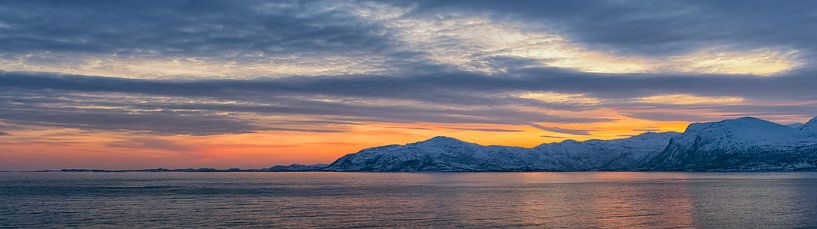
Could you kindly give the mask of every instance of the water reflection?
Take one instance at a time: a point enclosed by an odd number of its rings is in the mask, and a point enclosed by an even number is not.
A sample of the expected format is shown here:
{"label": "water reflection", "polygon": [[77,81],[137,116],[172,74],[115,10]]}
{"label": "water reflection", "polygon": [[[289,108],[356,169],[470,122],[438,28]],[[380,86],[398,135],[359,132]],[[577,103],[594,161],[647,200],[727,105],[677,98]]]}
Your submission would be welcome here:
{"label": "water reflection", "polygon": [[[552,227],[610,228],[633,227],[694,227],[693,203],[687,182],[667,183],[660,180],[684,180],[689,178],[684,174],[672,174],[657,177],[652,174],[645,176],[638,173],[573,173],[569,174],[547,173],[526,173],[510,178],[492,175],[479,175],[478,180],[492,180],[486,183],[506,183],[501,190],[495,190],[499,187],[492,187],[490,193],[479,196],[469,196],[466,200],[488,201],[484,205],[492,208],[478,212],[476,216],[460,215],[456,218],[465,218],[492,219],[491,216],[512,216],[500,220],[491,226],[507,225],[539,227],[543,226]],[[473,206],[457,203],[451,205],[459,208],[456,212],[473,212]],[[487,178],[495,178],[500,179],[495,181]],[[491,202],[492,199],[503,203]],[[501,193],[498,197],[492,193]]]}
{"label": "water reflection", "polygon": [[593,205],[595,220],[599,227],[691,227],[695,225],[693,213],[694,207],[687,183],[625,183],[621,185],[612,185],[604,184],[591,186],[592,200],[590,201]]}
{"label": "water reflection", "polygon": [[566,227],[570,228],[669,227],[701,227],[708,228],[739,227],[817,227],[817,173],[751,173],[747,174],[693,173],[603,173],[133,173],[111,174],[45,173],[0,173],[0,227],[90,227],[102,225],[112,227],[167,227],[178,226],[201,227],[375,227]]}
{"label": "water reflection", "polygon": [[720,225],[752,225],[756,227],[812,227],[817,226],[817,198],[814,197],[817,190],[817,184],[814,179],[796,178],[790,178],[782,179],[774,177],[761,177],[754,179],[745,179],[741,177],[730,177],[725,179],[709,179],[692,183],[693,190],[692,194],[696,207],[700,209],[695,212],[695,217],[701,219],[697,226],[706,227],[716,227]]}

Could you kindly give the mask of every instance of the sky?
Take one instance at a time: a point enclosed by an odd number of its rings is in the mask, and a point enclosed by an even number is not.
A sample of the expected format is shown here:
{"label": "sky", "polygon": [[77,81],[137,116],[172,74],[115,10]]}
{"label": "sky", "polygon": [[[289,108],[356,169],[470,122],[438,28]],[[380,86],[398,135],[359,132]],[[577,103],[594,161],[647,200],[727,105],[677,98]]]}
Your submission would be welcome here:
{"label": "sky", "polygon": [[337,157],[373,146],[410,143],[442,135],[485,145],[533,146],[570,139],[578,140],[623,138],[645,132],[683,131],[689,123],[752,116],[785,124],[805,122],[817,114],[817,13],[814,1],[629,1],[625,0],[515,1],[218,1],[149,0],[145,1],[0,1],[0,170],[23,170],[77,168],[113,169],[210,167],[219,168],[261,168],[279,164],[331,163]]}

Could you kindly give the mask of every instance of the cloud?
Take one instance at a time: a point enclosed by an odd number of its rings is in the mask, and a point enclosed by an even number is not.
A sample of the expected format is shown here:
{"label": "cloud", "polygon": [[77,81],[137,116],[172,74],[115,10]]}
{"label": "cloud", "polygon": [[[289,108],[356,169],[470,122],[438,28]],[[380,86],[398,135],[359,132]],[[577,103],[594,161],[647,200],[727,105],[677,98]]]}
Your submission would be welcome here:
{"label": "cloud", "polygon": [[639,102],[648,103],[654,103],[677,104],[738,104],[746,102],[743,98],[737,97],[708,97],[691,95],[681,94],[673,94],[671,95],[658,95],[645,97],[637,99]]}
{"label": "cloud", "polygon": [[334,74],[384,73],[389,71],[383,60],[383,57],[373,56],[350,58],[339,56],[296,56],[260,58],[253,60],[226,60],[198,57],[134,57],[71,55],[43,53],[26,54],[20,57],[0,59],[0,70],[5,70],[39,72],[50,72],[66,74],[75,74],[113,76],[135,78],[217,78],[227,76],[235,79],[253,77],[260,75],[275,76],[304,76]]}
{"label": "cloud", "polygon": [[[504,20],[490,17],[493,12],[475,12],[462,9],[467,7],[447,8],[430,14],[413,12],[407,9],[387,4],[377,4],[374,10],[365,11],[361,17],[381,24],[395,33],[394,39],[399,40],[406,44],[406,49],[421,52],[422,56],[432,62],[453,66],[466,71],[491,73],[507,71],[514,68],[531,66],[567,68],[587,72],[616,73],[677,72],[728,74],[772,75],[790,70],[799,65],[799,61],[795,58],[796,50],[780,47],[765,47],[748,50],[731,48],[721,44],[712,44],[688,50],[684,52],[660,56],[634,53],[623,54],[613,52],[607,48],[594,48],[565,36],[556,29],[546,25],[550,22],[538,23],[527,20]],[[540,6],[534,2],[533,6]]]}
{"label": "cloud", "polygon": [[548,69],[524,69],[513,73],[497,76],[461,72],[397,76],[363,75],[344,77],[329,76],[323,77],[295,77],[271,79],[241,80],[199,80],[193,81],[149,80],[20,73],[0,73],[0,87],[33,89],[49,89],[88,92],[134,93],[169,96],[195,96],[225,98],[246,98],[299,95],[314,96],[332,96],[385,99],[403,99],[430,102],[487,105],[528,100],[492,96],[510,92],[547,92],[567,94],[579,94],[601,99],[625,99],[664,95],[675,95],[680,94],[711,97],[735,97],[760,100],[817,100],[817,88],[809,86],[816,82],[812,72],[799,72],[773,78],[754,78],[695,75],[592,74]]}
{"label": "cloud", "polygon": [[706,115],[695,114],[675,113],[671,111],[647,111],[645,112],[625,112],[625,115],[631,117],[650,120],[661,121],[711,121],[718,118],[714,117],[710,117]]}
{"label": "cloud", "polygon": [[[434,2],[409,3],[364,1],[347,2],[329,1],[266,2],[250,1],[239,3],[228,1],[191,2],[187,1],[87,3],[56,3],[45,1],[0,3],[0,51],[0,71],[29,71],[142,78],[164,78],[171,77],[246,78],[266,76],[422,73],[446,70],[498,73],[529,67],[556,67],[588,72],[619,73],[648,73],[663,72],[774,75],[807,65],[813,56],[813,34],[802,29],[817,24],[813,18],[801,18],[795,23],[780,19],[800,14],[803,8],[768,6],[772,14],[761,16],[762,20],[748,19],[740,15],[758,15],[750,9],[736,8],[729,5],[679,2],[646,4],[628,1],[571,3],[530,2],[520,5],[478,1],[461,4]],[[759,22],[775,25],[784,33],[746,30]],[[723,17],[712,12],[736,11]],[[766,36],[767,40],[740,40]],[[749,2],[755,5],[769,5],[761,2]]]}
{"label": "cloud", "polygon": [[430,128],[416,127],[387,127],[385,128],[396,129],[401,129],[418,130],[434,130]]}
{"label": "cloud", "polygon": [[236,134],[253,132],[262,128],[247,122],[222,115],[217,115],[199,112],[156,111],[152,112],[130,112],[126,110],[114,110],[92,109],[50,108],[42,106],[34,106],[28,105],[24,107],[19,106],[8,106],[0,110],[0,119],[16,124],[70,128],[89,129],[115,131],[124,131],[151,132],[155,134],[175,134],[198,135],[223,134],[228,133]]}
{"label": "cloud", "polygon": [[488,132],[521,132],[524,130],[508,129],[504,129],[484,128],[448,128],[446,129],[459,130],[473,131]]}
{"label": "cloud", "polygon": [[539,137],[546,138],[550,138],[561,139],[566,137],[557,136],[547,135],[546,135],[542,135]]}
{"label": "cloud", "polygon": [[[501,110],[468,103],[452,106],[460,101],[422,101],[433,97],[418,98],[381,96],[362,88],[359,95],[346,91],[348,83],[338,84],[336,89],[317,82],[316,86],[301,85],[302,79],[271,79],[252,81],[218,80],[214,81],[178,81],[122,79],[99,77],[0,74],[1,87],[5,89],[0,94],[0,118],[6,122],[16,124],[116,131],[140,131],[164,134],[202,135],[264,131],[287,131],[333,133],[345,131],[343,126],[363,122],[412,123],[416,122],[527,125],[539,122],[594,122],[608,120],[601,118],[569,117],[533,111],[518,110],[511,107]],[[313,117],[309,120],[292,120],[292,117]],[[325,80],[336,80],[326,76]]]}
{"label": "cloud", "polygon": [[113,147],[122,148],[145,149],[155,149],[167,151],[178,152],[188,152],[193,151],[193,147],[186,145],[181,144],[171,141],[154,138],[132,138],[130,139],[112,142],[105,144],[106,146]]}
{"label": "cloud", "polygon": [[346,131],[334,129],[304,129],[286,128],[266,127],[263,128],[263,130],[276,131],[280,131],[301,132],[322,133],[339,133],[344,132]]}
{"label": "cloud", "polygon": [[389,67],[383,65],[402,54],[391,51],[396,45],[389,32],[379,24],[364,21],[326,2],[281,2],[249,1],[241,3],[217,0],[204,3],[179,0],[156,2],[149,1],[96,3],[92,2],[57,3],[44,1],[8,2],[0,3],[0,20],[4,26],[0,30],[0,70],[13,71],[42,71],[62,73],[137,77],[141,78],[174,76],[179,77],[202,76],[213,77],[228,76],[352,74],[387,71]]}
{"label": "cloud", "polygon": [[[175,107],[171,104],[151,100],[147,97],[139,97],[105,94],[87,94],[55,93],[42,93],[14,91],[0,94],[0,120],[20,125],[114,131],[146,132],[161,135],[201,135],[250,133],[260,131],[276,131],[330,133],[345,132],[339,125],[347,125],[352,123],[329,120],[314,120],[310,121],[294,120],[262,122],[256,119],[242,116],[225,109],[196,109]],[[163,100],[175,100],[172,98],[163,97],[152,99]],[[137,99],[142,100],[135,102],[127,101]],[[152,103],[152,105],[145,105],[139,103]],[[49,98],[52,96],[60,98]]]}
{"label": "cloud", "polygon": [[220,1],[196,2],[170,0],[160,2],[58,3],[48,1],[0,2],[0,112],[0,119],[7,123],[89,129],[199,135],[264,131],[347,132],[351,126],[375,122],[400,123],[441,123],[546,126],[550,124],[612,122],[624,117],[654,120],[710,120],[737,114],[782,117],[811,117],[816,111],[817,92],[814,63],[816,18],[809,16],[810,3],[775,4],[753,0],[739,6],[718,2],[670,2],[594,1],[501,3],[494,1],[473,1],[466,4],[436,1],[406,2],[361,1],[247,2]]}
{"label": "cloud", "polygon": [[10,134],[6,132],[0,131],[0,136],[9,136]]}
{"label": "cloud", "polygon": [[[9,122],[77,128],[147,131],[175,134],[197,134],[242,133],[266,130],[318,132],[345,132],[343,125],[372,122],[413,123],[417,122],[518,125],[534,126],[543,123],[580,123],[613,121],[615,117],[595,116],[586,112],[601,109],[612,109],[626,116],[659,121],[709,121],[732,115],[757,115],[763,117],[812,117],[817,111],[812,105],[817,101],[817,89],[810,86],[817,82],[808,72],[793,73],[773,78],[711,77],[696,75],[597,74],[535,68],[506,73],[501,76],[458,72],[423,75],[383,76],[379,75],[267,78],[236,80],[223,79],[191,80],[158,80],[23,73],[0,73],[0,102],[4,103],[0,118]],[[519,94],[534,94],[544,98],[537,99],[520,98]],[[712,103],[722,98],[742,98],[728,103]],[[664,98],[648,103],[642,102],[643,98]],[[308,120],[293,120],[287,117],[312,117]],[[281,120],[266,120],[262,117],[274,117]]]}
{"label": "cloud", "polygon": [[814,4],[809,2],[793,2],[789,4],[777,4],[761,0],[741,1],[740,7],[728,1],[667,1],[646,3],[638,1],[598,1],[586,0],[559,2],[525,1],[508,4],[502,2],[478,0],[462,4],[457,2],[431,1],[420,2],[414,9],[415,14],[430,15],[453,11],[468,14],[482,13],[491,15],[497,20],[532,22],[528,30],[545,29],[554,30],[570,39],[594,48],[615,50],[616,53],[655,56],[677,55],[690,52],[704,47],[721,46],[731,46],[736,49],[755,48],[759,46],[786,47],[814,51],[814,31],[809,29],[817,25],[817,19],[808,11]]}
{"label": "cloud", "polygon": [[588,130],[564,129],[566,128],[555,127],[539,126],[538,125],[534,127],[536,127],[540,129],[552,132],[567,134],[574,135],[591,135]]}
{"label": "cloud", "polygon": [[44,1],[8,2],[2,4],[2,20],[8,26],[0,37],[0,49],[5,53],[26,53],[34,51],[111,54],[124,55],[152,55],[156,53],[162,55],[203,56],[217,54],[232,56],[274,54],[279,52],[290,53],[346,53],[357,50],[375,50],[384,48],[388,42],[378,25],[362,22],[321,2],[272,2],[252,1],[241,3],[222,1],[195,2],[171,0],[167,1],[112,2],[108,3],[86,2],[59,3]]}
{"label": "cloud", "polygon": [[579,104],[596,104],[602,102],[598,99],[585,96],[582,94],[568,94],[564,93],[544,92],[535,92],[533,93],[526,93],[519,95],[520,98],[531,99],[541,101],[547,103],[556,103]]}

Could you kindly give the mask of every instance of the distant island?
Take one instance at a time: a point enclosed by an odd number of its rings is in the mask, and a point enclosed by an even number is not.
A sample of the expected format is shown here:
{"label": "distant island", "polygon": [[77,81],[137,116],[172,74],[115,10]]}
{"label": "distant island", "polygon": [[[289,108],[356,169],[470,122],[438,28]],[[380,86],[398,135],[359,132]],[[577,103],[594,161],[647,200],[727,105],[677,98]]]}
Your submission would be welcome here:
{"label": "distant island", "polygon": [[160,168],[152,169],[117,170],[93,169],[71,169],[51,170],[33,171],[36,172],[110,172],[293,172],[316,171],[321,171],[326,168],[328,164],[300,165],[302,164],[293,164],[289,165],[277,165],[269,168],[253,169],[247,169],[233,168],[227,169],[205,168],[195,168],[173,169]]}
{"label": "distant island", "polygon": [[610,140],[590,140],[581,142],[572,140],[544,144],[531,148],[500,146],[484,146],[441,136],[424,141],[403,145],[389,145],[365,149],[342,157],[329,164],[276,166],[260,169],[230,169],[222,170],[209,168],[189,169],[104,170],[66,169],[59,171],[66,172],[292,172],[315,171],[354,172],[469,172],[560,171],[732,171],[740,172],[757,171],[817,171],[817,117],[803,124],[783,125],[752,117],[744,117],[714,122],[690,124],[683,133],[671,132],[656,133],[650,132],[627,138]]}

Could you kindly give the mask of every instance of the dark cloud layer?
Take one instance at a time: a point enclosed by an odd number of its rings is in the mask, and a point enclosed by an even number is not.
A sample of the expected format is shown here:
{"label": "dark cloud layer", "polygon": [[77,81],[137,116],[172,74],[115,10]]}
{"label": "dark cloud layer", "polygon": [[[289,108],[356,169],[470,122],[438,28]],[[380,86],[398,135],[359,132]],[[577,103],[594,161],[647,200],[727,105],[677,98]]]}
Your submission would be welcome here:
{"label": "dark cloud layer", "polygon": [[[262,130],[317,132],[339,132],[344,130],[335,124],[348,124],[352,122],[400,122],[405,123],[420,122],[531,125],[536,122],[585,122],[610,121],[603,118],[566,117],[500,107],[464,106],[453,98],[433,99],[446,96],[447,92],[439,91],[416,98],[411,97],[412,88],[394,88],[390,91],[376,91],[376,83],[357,82],[355,78],[347,78],[353,82],[335,82],[336,77],[314,78],[318,81],[304,82],[302,78],[243,80],[169,81],[157,80],[138,80],[102,77],[67,76],[9,73],[0,75],[0,88],[5,89],[0,95],[0,119],[13,123],[91,129],[149,131],[158,133],[199,135],[229,133],[244,133]],[[325,119],[317,122],[309,122],[310,125],[323,124],[336,127],[331,129],[279,127],[275,124],[265,125],[230,113],[273,115],[318,116]],[[340,99],[352,98],[349,102],[338,102],[313,100],[314,95]],[[433,104],[428,106],[392,104],[394,100]],[[127,98],[122,100],[121,95],[136,95],[147,98],[156,97],[152,100]],[[470,98],[488,101],[492,98],[466,95],[457,98],[466,99]],[[383,105],[369,104],[370,99],[387,101]],[[214,103],[212,101],[240,101],[241,103]],[[349,91],[349,87],[357,89],[359,93]],[[82,96],[89,93],[98,96],[94,97]]]}
{"label": "dark cloud layer", "polygon": [[[369,1],[204,1],[177,0],[157,1],[33,1],[0,1],[0,51],[5,55],[21,55],[29,53],[70,54],[101,54],[122,57],[189,57],[216,58],[242,62],[270,56],[286,57],[293,55],[304,56],[328,54],[356,58],[362,55],[374,55],[386,60],[395,68],[416,73],[446,68],[435,63],[424,62],[421,54],[427,50],[408,50],[405,42],[395,38],[396,30],[375,20],[366,20],[348,9],[371,10],[364,7]],[[586,0],[572,1],[527,1],[509,2],[477,1],[374,1],[374,3],[412,9],[406,17],[439,18],[448,13],[489,15],[497,21],[524,22],[523,30],[551,32],[565,36],[574,42],[596,50],[611,50],[616,53],[655,56],[673,55],[713,47],[734,50],[765,48],[798,50],[798,54],[806,63],[814,63],[817,16],[811,12],[817,5],[811,1],[788,1],[784,4],[770,1],[603,1]],[[486,60],[490,66],[514,69],[528,64],[528,60],[509,60],[510,57],[494,56]]]}
{"label": "dark cloud layer", "polygon": [[812,56],[815,49],[815,37],[817,33],[813,28],[817,27],[817,17],[812,10],[817,4],[812,1],[788,1],[784,3],[758,0],[742,1],[723,0],[711,1],[600,1],[590,0],[568,1],[516,1],[512,3],[486,0],[475,1],[423,1],[415,11],[419,14],[433,14],[452,11],[486,12],[499,19],[531,22],[566,35],[573,40],[596,47],[643,55],[655,55],[674,54],[714,45],[745,49],[759,46],[772,47],[789,47],[809,51],[808,55]]}
{"label": "dark cloud layer", "polygon": [[[0,121],[13,124],[156,133],[202,135],[270,130],[312,132],[343,132],[347,126],[365,122],[419,122],[529,125],[553,132],[586,135],[587,131],[545,127],[536,123],[580,123],[613,121],[606,117],[575,117],[554,111],[575,112],[603,108],[619,109],[626,116],[655,120],[709,120],[708,112],[718,112],[724,115],[812,115],[817,113],[817,71],[812,67],[817,45],[817,15],[812,12],[817,4],[807,1],[789,1],[784,4],[767,1],[530,1],[509,3],[497,1],[391,1],[387,2],[289,1],[32,1],[0,1],[0,60],[27,57],[28,61],[58,61],[37,65],[71,65],[71,60],[38,59],[38,54],[56,54],[68,57],[96,56],[133,58],[192,57],[213,58],[240,64],[256,58],[333,55],[355,60],[373,56],[400,70],[387,74],[306,76],[270,78],[261,74],[253,79],[232,79],[228,74],[219,79],[182,80],[136,79],[23,72],[0,72]],[[478,57],[499,72],[483,73],[468,72],[429,60],[427,50],[412,50],[393,25],[359,16],[340,5],[349,4],[353,10],[370,3],[390,5],[412,9],[404,18],[445,18],[443,14],[486,15],[498,22],[521,24],[520,31],[545,31],[564,36],[580,46],[609,53],[654,56],[674,55],[711,47],[733,50],[770,49],[795,50],[802,64],[798,69],[770,76],[699,74],[600,74],[552,68],[535,68],[541,63],[529,59],[488,54]],[[662,104],[633,102],[641,97],[671,94],[741,97],[749,101],[744,104]],[[529,92],[551,92],[581,95],[598,99],[599,103],[577,103],[528,99],[516,95]],[[315,120],[263,120],[256,116],[311,117]],[[517,130],[472,128],[461,130],[507,132]],[[144,99],[123,98],[133,95]]]}
{"label": "dark cloud layer", "polygon": [[18,88],[32,90],[61,90],[83,92],[104,92],[133,93],[172,96],[194,96],[228,98],[251,98],[255,96],[307,95],[312,96],[341,96],[371,98],[405,99],[441,103],[474,104],[491,104],[507,101],[505,97],[490,97],[484,95],[528,91],[552,91],[566,93],[580,93],[600,98],[630,98],[666,94],[692,94],[704,96],[735,96],[763,100],[787,99],[792,100],[817,100],[817,92],[815,72],[798,72],[776,77],[749,77],[718,75],[668,75],[646,74],[602,74],[582,73],[552,69],[525,69],[516,73],[496,76],[473,73],[444,73],[410,76],[389,76],[367,75],[340,77],[299,77],[247,80],[206,80],[186,81],[150,80],[21,73],[0,73],[0,87]]}
{"label": "dark cloud layer", "polygon": [[[17,93],[12,95],[20,99],[0,98],[0,119],[16,124],[54,127],[88,129],[99,130],[148,132],[156,134],[173,134],[202,135],[232,133],[248,133],[260,128],[250,123],[236,119],[226,115],[220,115],[209,112],[190,111],[182,112],[168,110],[142,111],[136,112],[123,109],[113,109],[78,107],[70,106],[70,103],[57,103],[44,101],[34,98],[26,98],[26,93]],[[88,103],[87,106],[93,106],[93,103]]]}
{"label": "dark cloud layer", "polygon": [[[177,0],[157,1],[35,1],[5,1],[0,4],[0,20],[5,25],[0,40],[0,49],[6,53],[40,51],[64,51],[98,53],[136,54],[148,51],[171,55],[206,55],[236,53],[262,52],[267,54],[317,52],[375,52],[395,46],[387,29],[334,8],[339,3],[330,1],[200,1]],[[387,4],[406,7],[416,6],[412,14],[431,17],[448,12],[485,12],[500,20],[523,21],[565,34],[573,40],[589,45],[648,55],[686,51],[713,45],[748,47],[788,46],[813,52],[817,25],[817,17],[811,11],[817,4],[811,1],[788,1],[784,4],[771,1],[603,1],[582,0],[578,1],[519,1],[512,3],[497,1],[392,1]]]}
{"label": "dark cloud layer", "polygon": [[[785,97],[791,102],[817,102],[817,79],[805,73],[769,78],[716,76],[638,75],[587,74],[549,69],[531,69],[502,76],[465,73],[407,76],[301,77],[248,80],[208,80],[186,81],[148,80],[22,73],[0,73],[1,102],[0,119],[17,123],[117,130],[121,129],[189,134],[241,133],[267,129],[315,132],[338,132],[344,128],[324,129],[268,126],[228,114],[299,115],[323,117],[325,124],[332,126],[357,122],[422,122],[532,125],[539,122],[554,123],[571,123],[611,121],[605,118],[566,117],[516,109],[509,106],[525,106],[543,109],[572,110],[606,107],[633,111],[625,113],[633,117],[657,120],[704,120],[708,118],[693,114],[671,113],[694,110],[727,112],[745,114],[795,114],[810,115],[817,112],[814,106],[792,105],[750,105],[694,104],[684,105],[632,103],[633,99],[645,96],[680,93],[713,96],[736,96],[771,102]],[[511,92],[552,91],[583,94],[603,99],[601,104],[567,106],[538,102],[506,95]],[[82,93],[142,96],[164,98],[180,98],[194,102],[177,102],[170,100],[140,101],[71,98]],[[541,128],[549,131],[585,135],[586,131]],[[118,109],[86,108],[90,106],[110,106]],[[214,103],[209,101],[237,101],[241,103]]]}
{"label": "dark cloud layer", "polygon": [[96,53],[124,55],[157,55],[230,56],[261,53],[269,55],[292,53],[322,53],[345,54],[357,52],[368,52],[389,48],[387,34],[377,25],[356,19],[336,10],[328,9],[311,1],[193,1],[184,0],[152,1],[36,1],[3,1],[0,5],[0,21],[5,25],[0,34],[0,49],[3,53],[54,52]]}

